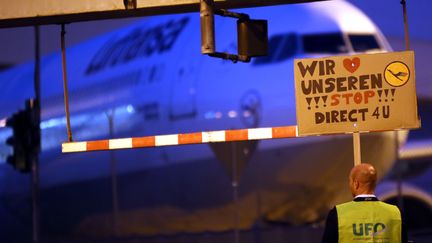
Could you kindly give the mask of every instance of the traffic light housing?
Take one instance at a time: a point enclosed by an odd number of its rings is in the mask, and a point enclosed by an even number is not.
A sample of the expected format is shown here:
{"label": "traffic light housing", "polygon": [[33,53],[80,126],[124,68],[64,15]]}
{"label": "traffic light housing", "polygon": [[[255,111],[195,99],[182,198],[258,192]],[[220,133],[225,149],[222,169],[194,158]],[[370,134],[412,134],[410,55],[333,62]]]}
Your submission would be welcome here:
{"label": "traffic light housing", "polygon": [[21,110],[13,114],[6,122],[6,126],[12,128],[12,136],[6,140],[6,144],[12,147],[12,154],[7,157],[7,163],[11,165],[15,169],[22,172],[30,172],[32,167],[32,162],[36,155],[37,156],[40,149],[40,137],[39,114],[39,110],[36,108],[34,100],[27,100],[25,110]]}

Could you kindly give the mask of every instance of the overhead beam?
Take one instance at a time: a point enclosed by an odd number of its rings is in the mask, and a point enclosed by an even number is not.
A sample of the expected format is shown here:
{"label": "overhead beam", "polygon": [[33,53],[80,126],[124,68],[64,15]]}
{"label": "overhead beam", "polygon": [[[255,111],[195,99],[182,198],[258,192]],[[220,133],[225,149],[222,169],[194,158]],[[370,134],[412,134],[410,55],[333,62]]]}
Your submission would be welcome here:
{"label": "overhead beam", "polygon": [[[0,28],[5,28],[27,26],[57,24],[96,20],[119,18],[147,16],[178,13],[193,12],[198,12],[200,9],[200,0],[31,0],[14,0],[12,1],[0,1]],[[226,9],[252,7],[310,2],[322,1],[324,0],[214,0],[216,7]],[[128,2],[133,4],[125,4]]]}

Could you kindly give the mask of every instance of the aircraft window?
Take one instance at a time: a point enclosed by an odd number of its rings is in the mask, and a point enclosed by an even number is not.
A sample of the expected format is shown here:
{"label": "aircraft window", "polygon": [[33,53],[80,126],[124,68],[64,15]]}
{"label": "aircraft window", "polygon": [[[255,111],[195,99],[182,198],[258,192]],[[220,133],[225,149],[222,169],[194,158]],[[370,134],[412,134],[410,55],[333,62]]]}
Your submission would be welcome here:
{"label": "aircraft window", "polygon": [[324,34],[315,34],[305,35],[302,37],[303,47],[305,53],[330,53],[334,54],[341,53],[347,53],[347,48],[344,42],[343,37],[341,33],[326,33]]}
{"label": "aircraft window", "polygon": [[272,63],[281,62],[295,55],[297,51],[297,38],[295,34],[289,33],[291,34],[280,35],[276,35],[270,38],[269,43],[269,52],[267,56],[255,58],[253,65],[257,65],[268,64]]}
{"label": "aircraft window", "polygon": [[352,45],[355,52],[364,52],[366,51],[380,49],[380,47],[374,35],[349,35],[349,39],[350,39]]}

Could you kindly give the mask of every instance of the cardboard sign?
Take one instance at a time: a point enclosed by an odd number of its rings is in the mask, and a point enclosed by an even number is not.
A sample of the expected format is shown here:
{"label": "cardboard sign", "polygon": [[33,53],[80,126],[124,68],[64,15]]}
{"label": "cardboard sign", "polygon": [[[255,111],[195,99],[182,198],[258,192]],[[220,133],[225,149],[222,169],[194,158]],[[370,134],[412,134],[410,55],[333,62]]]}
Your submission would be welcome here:
{"label": "cardboard sign", "polygon": [[339,56],[311,59],[296,59],[294,63],[296,98],[297,122],[299,135],[310,135],[376,131],[412,128],[417,128],[421,125],[418,119],[415,82],[414,53],[410,51],[399,52],[355,55],[351,56]]}

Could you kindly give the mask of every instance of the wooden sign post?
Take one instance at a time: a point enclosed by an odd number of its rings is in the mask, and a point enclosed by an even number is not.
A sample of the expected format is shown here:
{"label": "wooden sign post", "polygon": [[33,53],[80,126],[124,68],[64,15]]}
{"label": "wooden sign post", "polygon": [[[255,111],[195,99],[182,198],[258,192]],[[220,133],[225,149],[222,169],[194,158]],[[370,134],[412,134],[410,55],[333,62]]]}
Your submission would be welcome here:
{"label": "wooden sign post", "polygon": [[353,139],[354,157],[354,165],[358,165],[361,164],[361,154],[360,137],[360,133],[358,132],[354,132],[353,135]]}

